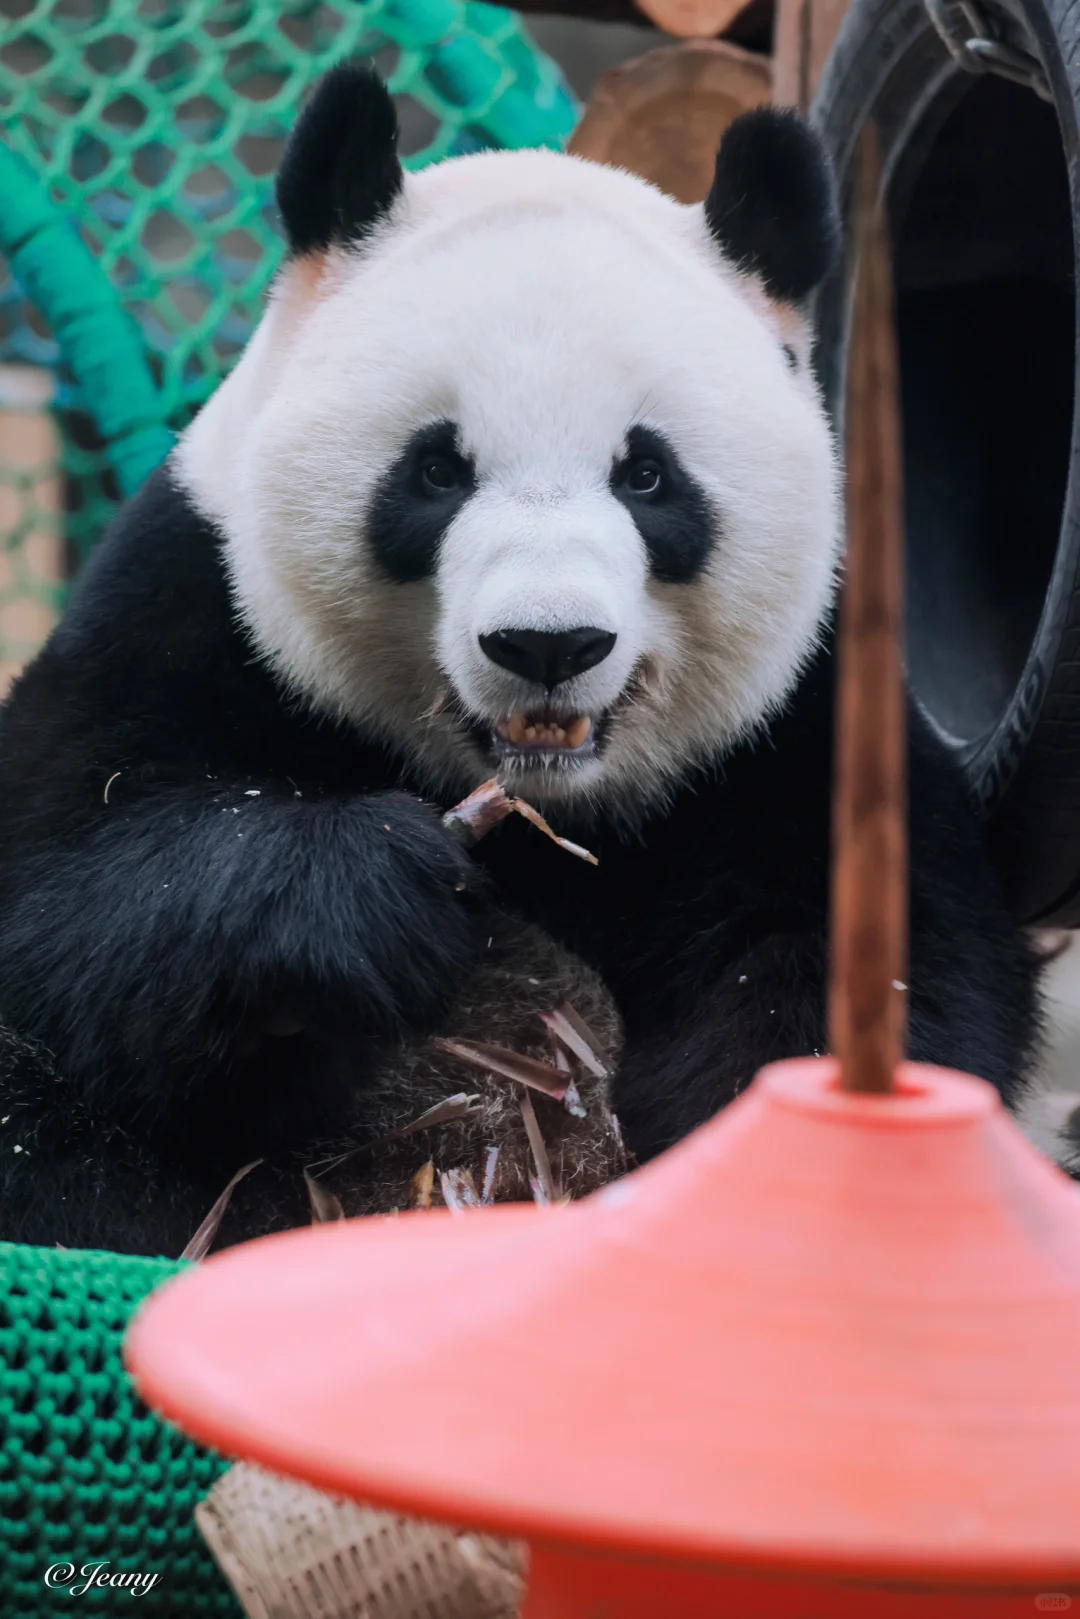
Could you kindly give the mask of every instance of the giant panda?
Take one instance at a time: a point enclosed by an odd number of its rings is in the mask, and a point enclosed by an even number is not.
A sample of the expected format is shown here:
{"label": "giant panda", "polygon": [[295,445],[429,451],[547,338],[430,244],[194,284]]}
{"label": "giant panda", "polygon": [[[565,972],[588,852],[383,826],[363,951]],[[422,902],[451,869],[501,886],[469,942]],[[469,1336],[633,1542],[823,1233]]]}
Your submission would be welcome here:
{"label": "giant panda", "polygon": [[[0,714],[0,1016],[49,1063],[7,1072],[0,1114],[0,1237],[176,1253],[233,1170],[344,1138],[388,1048],[437,1032],[469,989],[495,925],[535,928],[598,975],[621,1017],[623,1048],[611,1095],[627,1145],[639,1161],[657,1154],[725,1106],[768,1060],[824,1050],[833,682],[829,636],[842,533],[838,458],[811,370],[807,301],[835,258],[840,226],[830,169],[810,128],[787,111],[752,111],[729,127],[704,206],[682,206],[635,176],[550,151],[473,153],[406,177],[398,161],[392,100],[366,70],[344,65],[322,80],[291,135],[276,184],[288,255],[251,345],[93,555],[62,621]],[[910,1052],[978,1074],[1016,1100],[1038,1035],[1036,963],[1000,899],[965,785],[915,710],[911,737]],[[493,774],[598,859],[578,862],[514,817],[467,851],[440,814]],[[279,1218],[262,1203],[236,1237]]]}

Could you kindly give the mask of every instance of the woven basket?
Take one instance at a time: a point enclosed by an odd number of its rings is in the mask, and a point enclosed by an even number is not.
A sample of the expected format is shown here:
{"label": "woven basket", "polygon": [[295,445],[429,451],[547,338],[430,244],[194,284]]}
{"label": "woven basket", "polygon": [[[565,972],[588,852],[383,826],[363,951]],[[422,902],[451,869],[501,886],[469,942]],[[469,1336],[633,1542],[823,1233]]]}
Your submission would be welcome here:
{"label": "woven basket", "polygon": [[525,1552],[519,1545],[475,1534],[462,1534],[436,1524],[403,1518],[330,1497],[243,1463],[224,1475],[195,1513],[199,1526],[250,1619],[515,1619],[524,1595]]}

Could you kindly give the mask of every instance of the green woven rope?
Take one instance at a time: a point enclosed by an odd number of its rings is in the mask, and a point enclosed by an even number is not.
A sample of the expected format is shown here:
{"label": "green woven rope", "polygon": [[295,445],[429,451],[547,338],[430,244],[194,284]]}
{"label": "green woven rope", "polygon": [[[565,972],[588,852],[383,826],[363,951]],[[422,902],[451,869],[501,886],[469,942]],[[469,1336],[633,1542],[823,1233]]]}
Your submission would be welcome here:
{"label": "green woven rope", "polygon": [[35,172],[11,150],[0,143],[0,250],[8,259],[12,273],[36,307],[48,314],[52,331],[83,397],[92,403],[92,412],[123,494],[132,494],[167,453],[173,439],[163,422],[164,404],[152,377],[139,331],[119,303],[115,291],[63,214],[49,200]]}
{"label": "green woven rope", "polygon": [[[151,1415],[136,1397],[121,1364],[121,1337],[137,1306],[153,1288],[182,1267],[171,1261],[0,1244],[0,1613],[7,1619],[34,1619],[59,1612],[105,1615],[166,1614],[187,1619],[237,1619],[240,1608],[202,1541],[191,1515],[227,1464]],[[130,1588],[98,1583],[72,1597],[68,1590],[84,1585],[86,1569],[107,1564],[99,1579],[120,1575],[159,1576],[134,1599]]]}

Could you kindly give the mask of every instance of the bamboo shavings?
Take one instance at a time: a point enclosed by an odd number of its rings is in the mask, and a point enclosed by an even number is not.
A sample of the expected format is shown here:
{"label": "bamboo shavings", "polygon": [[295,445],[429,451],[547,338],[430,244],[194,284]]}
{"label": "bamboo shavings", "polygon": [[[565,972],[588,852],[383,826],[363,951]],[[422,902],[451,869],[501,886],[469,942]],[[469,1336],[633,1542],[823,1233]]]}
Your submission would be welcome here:
{"label": "bamboo shavings", "polygon": [[304,1178],[308,1193],[313,1225],[344,1220],[345,1216],[342,1205],[337,1196],[319,1181],[305,1167]]}
{"label": "bamboo shavings", "polygon": [[564,1105],[567,1111],[576,1118],[586,1118],[588,1111],[584,1105],[573,1071],[567,1049],[551,1028],[547,1028],[552,1049],[554,1065],[559,1072],[567,1075],[567,1087],[564,1099]]}
{"label": "bamboo shavings", "polygon": [[393,1139],[403,1139],[421,1130],[432,1128],[462,1119],[474,1110],[480,1099],[478,1094],[458,1092],[429,1108],[393,1135]]}
{"label": "bamboo shavings", "polygon": [[625,1167],[629,1167],[629,1154],[625,1145],[618,1119],[614,1112],[609,1112],[609,1126]]}
{"label": "bamboo shavings", "polygon": [[259,1159],[244,1166],[234,1174],[180,1255],[180,1260],[199,1261],[206,1256],[216,1236],[236,1185],[264,1161]]}
{"label": "bamboo shavings", "polygon": [[564,1102],[567,1111],[576,1118],[586,1118],[588,1112],[582,1100],[576,1081],[572,1077],[568,1084]]}
{"label": "bamboo shavings", "polygon": [[565,1099],[569,1076],[550,1064],[497,1045],[456,1039],[435,1038],[431,1043],[433,1047],[472,1066],[531,1087],[558,1101]]}
{"label": "bamboo shavings", "polygon": [[485,1164],[481,1195],[481,1201],[485,1206],[491,1203],[493,1199],[501,1149],[497,1144],[488,1148],[485,1157]]}
{"label": "bamboo shavings", "polygon": [[403,1127],[373,1140],[364,1142],[332,1158],[322,1160],[307,1168],[328,1171],[336,1168],[361,1152],[402,1140],[419,1131],[458,1121],[473,1112],[481,1099],[479,1095],[459,1092],[437,1102]]}
{"label": "bamboo shavings", "polygon": [[[360,1088],[349,1134],[327,1138],[281,1167],[290,1173],[290,1224],[307,1225],[312,1219],[311,1194],[302,1172],[337,1196],[346,1217],[444,1208],[440,1172],[468,1169],[481,1203],[527,1203],[545,1195],[521,1109],[521,1089],[529,1084],[552,1175],[563,1197],[578,1199],[625,1172],[626,1163],[610,1113],[607,1081],[597,1079],[543,1022],[541,1013],[570,1006],[610,1070],[620,1046],[621,1029],[609,996],[594,974],[539,930],[497,912],[490,921],[494,944],[438,1034],[455,1044],[443,1049],[429,1038],[410,1041]],[[470,1207],[469,1189],[450,1179],[450,1202]],[[232,1209],[225,1224],[232,1234]]]}
{"label": "bamboo shavings", "polygon": [[536,1179],[532,1182],[534,1198],[537,1203],[548,1204],[556,1202],[561,1195],[552,1172],[549,1156],[530,1095],[526,1089],[521,1096],[520,1106],[530,1147],[537,1173]]}
{"label": "bamboo shavings", "polygon": [[610,1070],[602,1059],[600,1047],[597,1038],[568,1002],[550,1012],[540,1013],[541,1019],[555,1040],[580,1061],[596,1078],[605,1079],[610,1078]]}
{"label": "bamboo shavings", "polygon": [[[572,1072],[566,1048],[559,1040],[549,1027],[548,1033],[551,1045],[554,1065],[560,1072],[568,1074]],[[545,1014],[541,1014],[542,1019]]]}
{"label": "bamboo shavings", "polygon": [[445,1206],[453,1212],[463,1212],[468,1209],[481,1207],[481,1199],[476,1189],[471,1172],[467,1169],[458,1168],[440,1172],[440,1188]]}
{"label": "bamboo shavings", "polygon": [[428,1159],[413,1176],[410,1183],[410,1192],[409,1207],[415,1209],[431,1209],[434,1187],[435,1168],[433,1159]]}

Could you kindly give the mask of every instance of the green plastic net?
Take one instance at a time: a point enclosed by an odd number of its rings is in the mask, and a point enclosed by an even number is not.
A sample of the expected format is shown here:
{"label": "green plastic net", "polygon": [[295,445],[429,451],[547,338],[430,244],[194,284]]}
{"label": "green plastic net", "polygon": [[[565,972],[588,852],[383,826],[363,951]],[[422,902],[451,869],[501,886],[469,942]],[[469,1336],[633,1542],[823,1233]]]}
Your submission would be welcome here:
{"label": "green plastic net", "polygon": [[[560,146],[576,123],[578,108],[556,65],[536,49],[517,14],[476,0],[0,0],[0,667],[19,663],[38,634],[39,618],[59,606],[67,577],[102,531],[120,496],[131,492],[166,452],[169,441],[237,359],[252,329],[281,253],[271,184],[285,136],[312,82],[333,62],[367,56],[387,79],[397,100],[407,167],[487,147]],[[56,378],[52,437],[25,401],[28,380],[43,369]]]}

